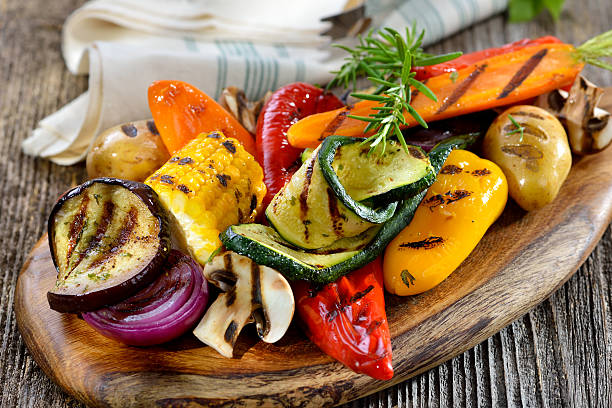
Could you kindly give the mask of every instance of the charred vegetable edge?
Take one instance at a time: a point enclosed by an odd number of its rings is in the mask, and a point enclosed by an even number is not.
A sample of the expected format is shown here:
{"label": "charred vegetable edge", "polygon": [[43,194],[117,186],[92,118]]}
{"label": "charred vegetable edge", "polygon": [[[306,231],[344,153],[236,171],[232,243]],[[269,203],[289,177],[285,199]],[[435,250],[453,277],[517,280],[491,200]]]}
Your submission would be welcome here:
{"label": "charred vegetable edge", "polygon": [[[403,201],[392,218],[387,221],[366,247],[350,259],[326,268],[307,267],[279,254],[279,253],[260,244],[255,240],[238,234],[230,227],[219,236],[226,248],[247,256],[259,264],[268,266],[276,269],[291,280],[304,280],[320,284],[330,283],[349,272],[362,266],[374,260],[385,248],[388,243],[411,221],[418,206],[428,190],[424,190],[418,194]],[[429,156],[435,175],[439,172],[452,149],[465,148],[475,143],[479,137],[480,133],[471,133],[465,135],[455,136],[441,142],[432,149]]]}
{"label": "charred vegetable edge", "polygon": [[120,284],[103,290],[89,292],[79,295],[68,295],[56,293],[49,291],[47,297],[51,309],[61,312],[81,312],[97,310],[104,306],[111,305],[127,298],[154,281],[163,270],[163,266],[170,251],[171,243],[168,215],[160,203],[156,193],[148,186],[139,182],[106,177],[93,179],[73,188],[62,195],[55,204],[48,218],[48,238],[51,255],[56,272],[60,273],[54,250],[54,218],[66,201],[81,194],[88,188],[96,183],[101,183],[120,186],[126,188],[138,197],[159,221],[160,229],[158,236],[159,244],[158,252],[147,266],[138,273]]}
{"label": "charred vegetable edge", "polygon": [[[347,192],[341,183],[332,165],[338,148],[347,145],[364,142],[366,138],[360,138],[334,135],[327,137],[323,142],[318,157],[319,163],[323,174],[327,182],[334,191],[339,200],[348,208],[363,219],[375,223],[383,223],[392,217],[397,207],[397,202],[415,195],[427,188],[435,181],[435,174],[431,168],[418,180],[412,183],[397,187],[383,194],[369,198],[375,205],[376,209],[360,202],[355,201]],[[418,146],[409,146],[409,148],[413,148],[422,154],[423,158],[427,158],[427,154]]]}

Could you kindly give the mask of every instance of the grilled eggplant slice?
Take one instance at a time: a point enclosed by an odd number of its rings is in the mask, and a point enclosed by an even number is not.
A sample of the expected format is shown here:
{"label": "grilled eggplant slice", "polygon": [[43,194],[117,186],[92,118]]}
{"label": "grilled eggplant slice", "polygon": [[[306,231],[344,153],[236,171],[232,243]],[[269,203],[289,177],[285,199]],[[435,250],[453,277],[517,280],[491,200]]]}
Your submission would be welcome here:
{"label": "grilled eggplant slice", "polygon": [[50,308],[60,312],[79,312],[92,311],[120,301],[132,295],[155,280],[161,272],[171,246],[168,215],[158,201],[157,194],[147,185],[137,182],[111,178],[101,178],[91,180],[70,190],[59,199],[49,216],[48,235],[52,258],[58,274],[55,286],[47,295]]}

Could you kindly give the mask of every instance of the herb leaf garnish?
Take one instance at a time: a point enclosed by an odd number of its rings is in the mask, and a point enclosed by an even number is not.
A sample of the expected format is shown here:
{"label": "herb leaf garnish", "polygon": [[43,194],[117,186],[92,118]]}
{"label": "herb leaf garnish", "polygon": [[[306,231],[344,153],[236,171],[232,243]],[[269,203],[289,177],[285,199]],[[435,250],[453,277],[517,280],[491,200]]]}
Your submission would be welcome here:
{"label": "herb leaf garnish", "polygon": [[436,55],[425,53],[421,47],[425,31],[417,35],[416,26],[406,27],[405,38],[397,31],[389,27],[376,31],[371,30],[366,37],[359,37],[359,44],[354,49],[341,45],[334,45],[350,54],[338,71],[331,72],[336,75],[327,87],[342,86],[356,91],[357,78],[364,75],[377,88],[371,93],[352,93],[351,96],[363,100],[379,102],[379,106],[373,108],[376,112],[366,117],[349,115],[351,118],[368,122],[364,133],[373,133],[362,143],[370,143],[370,153],[382,145],[380,155],[384,154],[387,139],[395,136],[407,152],[406,143],[400,129],[406,122],[404,111],[408,112],[421,126],[427,128],[427,124],[411,105],[412,93],[416,90],[433,101],[437,101],[435,94],[422,82],[415,79],[416,74],[412,71],[412,67],[434,65],[460,57],[461,52]]}
{"label": "herb leaf garnish", "polygon": [[520,132],[519,144],[523,141],[524,131],[524,127],[518,123],[512,115],[508,114],[508,118],[512,123],[515,127],[516,128],[508,132],[507,133],[508,136]]}

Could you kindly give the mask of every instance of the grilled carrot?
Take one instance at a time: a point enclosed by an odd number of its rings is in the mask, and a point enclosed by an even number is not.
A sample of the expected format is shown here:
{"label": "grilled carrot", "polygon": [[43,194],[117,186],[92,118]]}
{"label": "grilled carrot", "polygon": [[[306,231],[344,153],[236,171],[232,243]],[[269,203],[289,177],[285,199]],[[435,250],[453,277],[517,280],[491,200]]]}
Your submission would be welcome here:
{"label": "grilled carrot", "polygon": [[[576,48],[571,45],[550,43],[527,47],[513,52],[485,59],[458,71],[433,77],[428,80],[426,84],[437,97],[437,103],[413,89],[411,105],[425,121],[433,121],[483,110],[518,102],[570,84],[585,65],[577,58]],[[370,101],[362,101],[352,106],[309,116],[295,123],[288,131],[287,136],[291,145],[302,148],[315,147],[326,137],[332,134],[350,136],[363,136],[366,122],[348,117],[349,115],[366,116],[377,112],[378,102]],[[418,124],[412,116],[404,112],[408,127]]]}
{"label": "grilled carrot", "polygon": [[164,80],[155,82],[148,87],[148,102],[154,121],[162,139],[171,155],[201,133],[219,131],[228,137],[234,138],[241,142],[245,149],[252,155],[256,155],[255,141],[251,135],[231,114],[226,111],[212,98],[190,84],[180,81]]}
{"label": "grilled carrot", "polygon": [[467,67],[488,58],[499,55],[505,54],[519,50],[529,46],[551,43],[561,43],[561,40],[553,36],[546,36],[534,39],[524,39],[498,47],[486,49],[462,55],[455,59],[445,62],[428,66],[417,66],[412,68],[412,71],[416,73],[415,79],[422,81],[428,78],[459,70]]}

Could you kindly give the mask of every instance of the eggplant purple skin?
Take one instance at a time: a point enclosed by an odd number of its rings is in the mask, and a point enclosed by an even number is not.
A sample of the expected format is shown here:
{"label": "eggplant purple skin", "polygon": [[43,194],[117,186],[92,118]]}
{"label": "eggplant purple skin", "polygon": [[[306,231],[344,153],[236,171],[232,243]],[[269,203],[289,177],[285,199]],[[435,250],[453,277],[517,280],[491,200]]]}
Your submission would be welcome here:
{"label": "eggplant purple skin", "polygon": [[158,238],[160,244],[157,253],[146,267],[134,276],[118,285],[98,291],[89,292],[78,295],[70,295],[55,293],[50,291],[46,294],[51,309],[64,313],[75,313],[93,311],[119,302],[135,294],[141,289],[152,283],[163,271],[163,267],[170,252],[171,242],[168,215],[162,206],[155,191],[145,184],[138,182],[113,178],[97,178],[88,181],[64,193],[55,204],[49,216],[48,223],[48,236],[51,255],[56,271],[60,273],[54,250],[54,234],[53,221],[57,213],[68,199],[78,196],[95,183],[123,186],[139,197],[159,222],[160,227]]}

